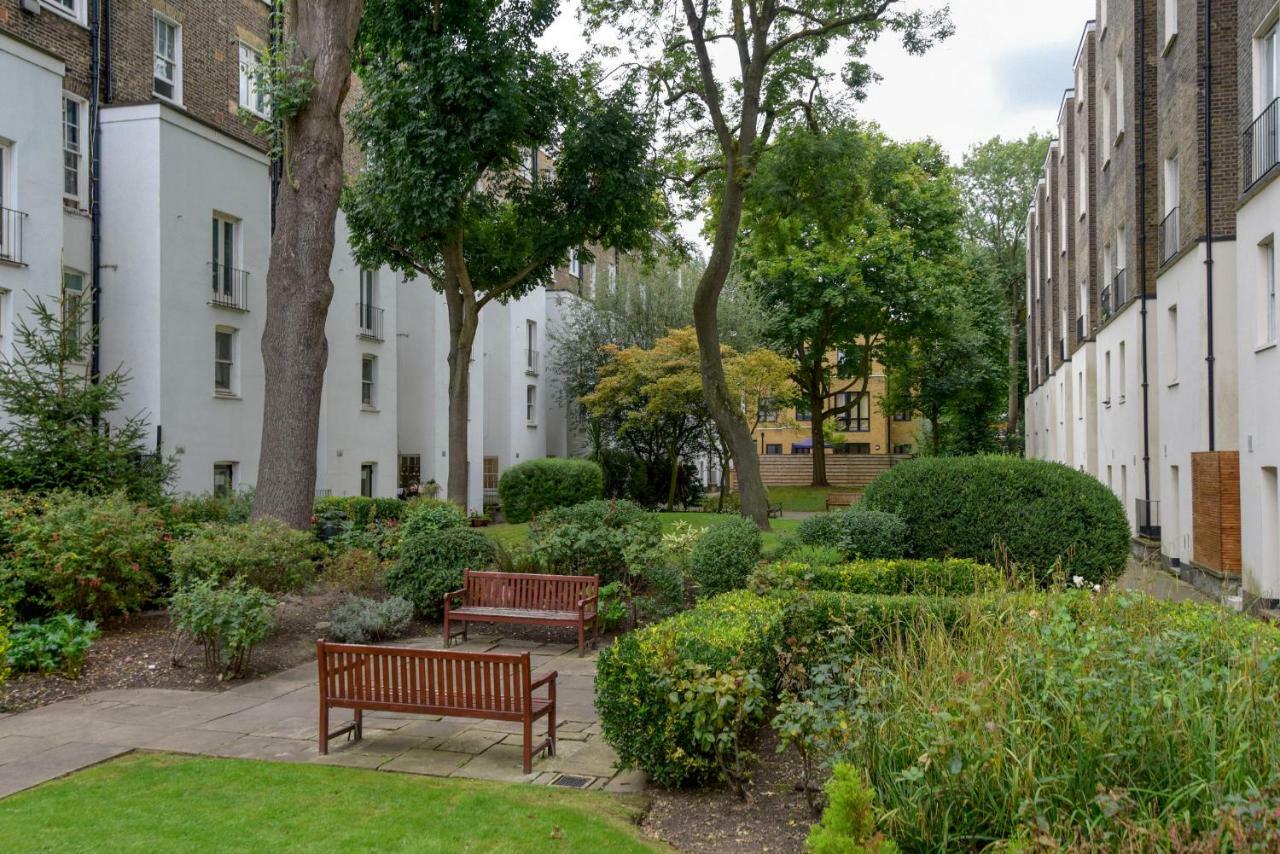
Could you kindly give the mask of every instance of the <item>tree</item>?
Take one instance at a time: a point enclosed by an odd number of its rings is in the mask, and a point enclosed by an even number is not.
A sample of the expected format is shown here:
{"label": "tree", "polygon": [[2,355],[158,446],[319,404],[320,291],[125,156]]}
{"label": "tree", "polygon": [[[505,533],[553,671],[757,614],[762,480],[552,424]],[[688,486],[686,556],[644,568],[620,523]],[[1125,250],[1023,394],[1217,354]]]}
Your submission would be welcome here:
{"label": "tree", "polygon": [[1009,333],[1007,341],[1007,391],[1006,434],[1014,444],[1019,431],[1026,378],[1025,359],[1025,251],[1027,214],[1042,170],[1050,139],[1048,135],[1032,133],[1022,140],[1005,140],[997,136],[974,147],[965,155],[960,172],[966,211],[966,233],[969,240],[984,257],[983,266],[1003,295]]}
{"label": "tree", "polygon": [[309,525],[315,491],[320,404],[328,353],[324,329],[334,287],[329,275],[335,239],[336,216],[343,182],[343,131],[341,112],[350,82],[353,46],[364,0],[286,0],[282,45],[266,69],[267,91],[282,142],[279,148],[283,177],[279,184],[266,285],[267,313],[261,345],[265,377],[265,402],[260,458],[253,517],[273,516],[298,529]]}
{"label": "tree", "polygon": [[743,272],[758,294],[766,320],[765,339],[793,360],[793,379],[810,414],[814,486],[827,486],[825,450],[830,419],[849,413],[867,391],[874,368],[910,354],[924,331],[937,328],[957,298],[952,285],[962,272],[960,232],[961,209],[954,177],[942,151],[932,142],[898,144],[874,129],[844,122],[826,130],[789,128],[761,158],[746,204],[741,260]]}
{"label": "tree", "polygon": [[658,176],[649,156],[650,131],[631,107],[629,90],[597,95],[591,68],[539,49],[537,41],[554,18],[557,4],[546,0],[449,0],[431,5],[409,0],[370,0],[361,38],[358,66],[365,93],[351,117],[352,128],[367,156],[368,166],[348,192],[344,203],[358,259],[365,265],[388,265],[411,278],[421,275],[445,297],[450,326],[449,379],[448,499],[467,506],[467,428],[471,355],[481,310],[492,302],[506,303],[551,282],[554,269],[574,250],[587,261],[591,244],[628,250],[646,247],[663,218]]}
{"label": "tree", "polygon": [[14,323],[15,344],[11,358],[0,357],[0,410],[8,415],[0,435],[0,489],[40,492],[66,489],[97,495],[124,489],[134,500],[160,501],[173,474],[173,463],[146,449],[148,422],[142,414],[121,419],[115,416],[124,399],[128,376],[122,367],[99,375],[95,383],[90,376],[87,357],[98,330],[83,328],[81,296],[64,292],[57,305],[51,307],[38,297],[30,303],[34,326],[18,315]]}
{"label": "tree", "polygon": [[874,77],[864,60],[867,47],[887,30],[899,33],[908,51],[920,53],[952,31],[948,13],[906,10],[904,0],[749,0],[728,0],[714,5],[707,0],[584,0],[584,10],[592,30],[607,26],[624,38],[637,60],[633,71],[649,80],[651,104],[671,109],[665,123],[671,175],[689,199],[698,201],[710,214],[711,255],[694,297],[694,317],[700,348],[702,385],[712,417],[733,450],[742,496],[742,512],[765,530],[769,527],[767,502],[754,441],[726,381],[717,325],[717,305],[733,262],[744,199],[759,160],[779,122],[797,114],[816,125],[830,103],[822,93],[834,75],[823,64],[830,54],[843,48],[847,60],[840,77],[846,91],[857,97]]}

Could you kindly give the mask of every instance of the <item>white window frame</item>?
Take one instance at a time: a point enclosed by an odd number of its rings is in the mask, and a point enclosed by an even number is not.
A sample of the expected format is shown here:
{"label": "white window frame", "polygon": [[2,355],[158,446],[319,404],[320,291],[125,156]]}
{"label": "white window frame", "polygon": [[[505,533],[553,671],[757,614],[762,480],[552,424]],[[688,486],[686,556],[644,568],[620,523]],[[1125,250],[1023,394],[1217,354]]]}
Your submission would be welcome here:
{"label": "white window frame", "polygon": [[1175,153],[1165,159],[1163,181],[1163,218],[1172,213],[1175,209],[1180,208],[1181,179],[1180,162],[1180,153]]}
{"label": "white window frame", "polygon": [[[377,463],[372,461],[361,462],[360,471],[360,495],[371,498],[375,496],[376,492],[377,470]],[[366,472],[368,476],[366,480]]]}
{"label": "white window frame", "polygon": [[235,292],[235,278],[239,269],[240,222],[236,218],[214,211],[211,217],[211,250],[212,276],[211,283],[215,292],[227,298],[233,297]]}
{"label": "white window frame", "polygon": [[[153,12],[153,95],[166,101],[179,105],[183,103],[183,89],[182,84],[183,72],[182,27],[180,23],[158,12]],[[171,57],[161,52],[157,37],[158,27],[162,24],[172,29],[172,47],[173,53]],[[171,63],[173,68],[171,81],[157,75],[159,61]],[[167,83],[173,88],[172,94],[166,95],[158,91],[155,85],[158,80]]]}
{"label": "white window frame", "polygon": [[40,0],[41,4],[55,14],[75,22],[83,26],[87,24],[87,0],[68,0],[64,2],[60,0]]}
{"label": "white window frame", "polygon": [[1099,0],[1099,37],[1107,32],[1108,24],[1108,0]]}
{"label": "white window frame", "polygon": [[238,47],[239,69],[239,103],[240,107],[259,117],[267,117],[269,110],[265,93],[258,91],[257,71],[262,61],[262,51],[241,40]]}
{"label": "white window frame", "polygon": [[1122,405],[1126,402],[1127,386],[1127,350],[1125,341],[1120,341],[1118,347],[1118,368],[1117,372],[1118,386],[1118,404]]}
{"label": "white window frame", "polygon": [[64,334],[70,327],[76,340],[85,343],[84,316],[90,294],[88,286],[88,276],[84,272],[65,266],[62,271],[61,290],[62,305],[61,310]]}
{"label": "white window frame", "polygon": [[[87,147],[87,101],[78,97],[64,92],[62,97],[61,148],[63,155],[63,199],[76,202],[77,207],[84,207],[85,192],[87,181],[85,152]],[[74,193],[67,192],[67,177],[69,168],[74,168],[76,184]],[[72,139],[72,128],[68,120],[71,107],[74,107],[75,117],[74,139]]]}
{"label": "white window frame", "polygon": [[1253,118],[1258,118],[1280,95],[1280,16],[1280,7],[1276,8],[1269,15],[1254,37],[1253,99],[1254,103]]}
{"label": "white window frame", "polygon": [[1167,347],[1169,355],[1168,359],[1169,379],[1167,385],[1171,387],[1178,385],[1179,339],[1178,306],[1174,304],[1169,306],[1166,312],[1166,329]]}
{"label": "white window frame", "polygon": [[1172,45],[1179,32],[1178,0],[1164,0],[1162,21],[1163,25],[1163,52],[1167,52]]}
{"label": "white window frame", "polygon": [[1109,81],[1103,84],[1103,96],[1100,103],[1100,112],[1102,149],[1105,153],[1104,158],[1104,167],[1110,163],[1113,144],[1113,139],[1111,131],[1112,88]]}
{"label": "white window frame", "polygon": [[366,410],[376,410],[377,402],[377,376],[378,368],[376,355],[367,353],[361,353],[360,399],[361,407]]}
{"label": "white window frame", "polygon": [[1275,235],[1273,233],[1259,244],[1262,270],[1260,293],[1261,300],[1260,325],[1261,341],[1259,346],[1270,347],[1280,343],[1280,298],[1277,294],[1277,269]]}
{"label": "white window frame", "polygon": [[536,426],[537,422],[537,386],[533,384],[526,385],[526,422],[527,426]]}
{"label": "white window frame", "polygon": [[[214,363],[215,368],[214,385],[214,395],[218,397],[233,398],[239,396],[238,370],[238,356],[239,334],[236,328],[225,326],[216,326],[215,330]],[[229,336],[230,346],[230,352],[228,358],[223,358],[220,353],[218,344],[220,336]],[[220,386],[218,379],[218,366],[226,364],[228,383],[224,386]]]}
{"label": "white window frame", "polygon": [[1089,183],[1087,149],[1087,145],[1079,152],[1078,163],[1078,180],[1077,209],[1079,213],[1078,219],[1083,220],[1088,210],[1089,204],[1088,188]]}
{"label": "white window frame", "polygon": [[1115,63],[1116,79],[1114,89],[1115,125],[1114,132],[1114,142],[1117,146],[1123,138],[1125,133],[1125,77],[1124,56],[1122,52],[1117,55]]}
{"label": "white window frame", "polygon": [[579,258],[577,249],[571,249],[569,253],[568,270],[570,275],[577,278],[581,278],[582,273],[581,266],[581,262]]}
{"label": "white window frame", "polygon": [[212,491],[214,495],[218,495],[220,469],[226,469],[227,479],[226,487],[228,495],[233,495],[236,491],[237,486],[238,463],[234,461],[224,461],[215,461],[213,464],[213,472]]}

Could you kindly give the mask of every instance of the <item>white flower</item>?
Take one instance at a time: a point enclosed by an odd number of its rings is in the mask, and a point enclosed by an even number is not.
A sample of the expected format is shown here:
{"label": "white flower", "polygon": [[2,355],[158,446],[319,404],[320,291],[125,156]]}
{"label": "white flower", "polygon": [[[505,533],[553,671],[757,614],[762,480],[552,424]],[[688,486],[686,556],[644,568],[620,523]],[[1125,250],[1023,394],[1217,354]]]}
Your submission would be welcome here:
{"label": "white flower", "polygon": [[1084,586],[1085,580],[1082,576],[1076,575],[1072,577],[1072,583],[1076,586],[1074,587],[1080,588]]}
{"label": "white flower", "polygon": [[1096,593],[1100,593],[1102,589],[1100,584],[1095,584],[1093,587],[1093,591]]}

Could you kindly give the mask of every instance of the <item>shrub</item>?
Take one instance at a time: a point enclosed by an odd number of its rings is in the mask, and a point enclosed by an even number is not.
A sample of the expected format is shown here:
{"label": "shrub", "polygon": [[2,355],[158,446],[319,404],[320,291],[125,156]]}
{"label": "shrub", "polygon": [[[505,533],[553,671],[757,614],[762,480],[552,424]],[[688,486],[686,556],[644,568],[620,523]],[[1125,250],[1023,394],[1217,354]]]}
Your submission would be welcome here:
{"label": "shrub", "polygon": [[321,548],[309,531],[296,531],[278,520],[266,518],[238,525],[204,525],[188,539],[173,543],[170,556],[175,584],[180,587],[207,578],[217,583],[240,578],[249,586],[276,593],[296,591],[306,585],[313,577]]}
{"label": "shrub", "polygon": [[841,510],[815,514],[800,521],[795,530],[795,536],[803,545],[826,547],[831,547],[835,546],[839,537],[839,518],[849,510]]}
{"label": "shrub", "polygon": [[25,591],[23,610],[47,609],[99,620],[117,614],[137,611],[147,604],[155,590],[165,563],[163,519],[155,509],[130,501],[122,492],[93,497],[71,493],[57,493],[40,500],[35,510],[20,517],[10,535],[14,540],[13,570]]}
{"label": "shrub", "polygon": [[384,587],[387,565],[373,553],[364,549],[354,548],[331,555],[325,560],[323,580],[337,589],[351,594],[366,594],[378,591]]}
{"label": "shrub", "polygon": [[462,528],[468,526],[467,518],[458,506],[446,501],[429,498],[423,498],[412,502],[403,521],[404,530],[402,536],[406,537],[411,534],[416,537],[427,531],[436,531],[452,528]]}
{"label": "shrub", "polygon": [[806,842],[806,849],[813,854],[894,854],[899,850],[897,846],[877,833],[874,809],[876,791],[868,785],[859,771],[847,763],[837,763],[833,768],[833,775],[823,787],[828,801],[820,822],[812,827]]}
{"label": "shrub", "polygon": [[318,523],[323,520],[341,520],[350,521],[355,527],[364,527],[374,522],[391,520],[401,521],[411,505],[399,499],[356,496],[326,496],[316,500],[313,511]]}
{"label": "shrub", "polygon": [[438,618],[442,611],[444,595],[461,587],[464,569],[485,570],[496,560],[497,550],[492,541],[477,531],[462,527],[433,528],[430,519],[414,515],[407,523],[400,559],[386,575],[386,585],[390,592],[411,602],[419,614],[428,619]]}
{"label": "shrub", "polygon": [[1059,565],[1064,576],[1080,575],[1092,584],[1113,580],[1123,571],[1129,552],[1130,533],[1124,509],[1111,491],[1091,476],[1054,463],[1009,457],[988,456],[965,458],[922,458],[900,464],[877,478],[867,489],[861,502],[867,508],[896,514],[908,525],[907,554],[913,557],[966,557],[986,561],[996,561],[1002,548],[1027,576],[1043,583]]}
{"label": "shrub", "polygon": [[0,605],[0,687],[3,687],[9,675],[8,658],[8,652],[10,648],[10,642],[8,620],[8,614],[5,608]]}
{"label": "shrub", "polygon": [[170,606],[170,617],[177,629],[189,639],[200,643],[203,649],[206,667],[221,679],[232,679],[243,675],[247,670],[253,648],[268,637],[274,626],[275,600],[263,590],[249,586],[240,577],[221,588],[210,577],[178,589],[173,595]]}
{"label": "shrub", "polygon": [[841,550],[833,546],[819,546],[798,545],[779,551],[778,557],[789,563],[801,564],[816,567],[825,567],[834,566],[845,562],[845,556]]}
{"label": "shrub", "polygon": [[571,506],[602,498],[604,493],[603,472],[598,464],[588,460],[556,458],[546,458],[526,461],[511,467],[502,474],[498,488],[502,512],[507,522],[522,523],[551,508]]}
{"label": "shrub", "polygon": [[395,596],[379,601],[352,595],[339,604],[330,615],[330,628],[327,634],[334,640],[347,643],[362,643],[383,641],[398,638],[404,634],[413,618],[413,605],[405,599]]}
{"label": "shrub", "polygon": [[167,514],[170,527],[179,526],[194,526],[209,523],[222,523],[237,524],[249,521],[254,497],[254,489],[248,488],[223,497],[208,493],[183,495],[167,506]]}
{"label": "shrub", "polygon": [[699,587],[701,595],[709,596],[744,587],[751,571],[761,558],[762,538],[759,530],[753,522],[742,517],[733,517],[711,527],[693,548],[690,558],[691,577]]}
{"label": "shrub", "polygon": [[864,509],[858,509],[839,513],[837,540],[835,544],[848,559],[891,559],[903,557],[906,549],[907,525],[894,514]]}
{"label": "shrub", "polygon": [[661,540],[663,554],[666,560],[673,566],[684,572],[689,571],[689,562],[694,548],[703,535],[709,530],[709,526],[695,526],[682,520],[677,520],[669,532],[662,535]]}
{"label": "shrub", "polygon": [[895,560],[863,561],[832,565],[817,565],[800,562],[797,558],[765,565],[756,570],[751,577],[751,588],[764,594],[772,590],[802,589],[862,594],[895,595],[964,596],[996,589],[1002,580],[998,570],[969,559],[929,560]]}
{"label": "shrub", "polygon": [[607,499],[619,499],[636,500],[646,495],[648,487],[648,466],[642,458],[631,452],[615,448],[604,448],[592,458],[601,467],[603,483],[603,497]]}
{"label": "shrub", "polygon": [[706,665],[694,664],[687,671],[663,686],[662,696],[667,696],[676,727],[690,738],[699,756],[706,757],[708,766],[745,801],[751,776],[750,767],[756,756],[742,746],[742,739],[763,719],[766,700],[766,690],[757,672],[750,670],[711,671]]}
{"label": "shrub", "polygon": [[1076,591],[1012,595],[985,604],[958,632],[921,631],[910,650],[892,649],[854,667],[864,698],[845,758],[865,770],[881,801],[880,828],[910,851],[982,847],[1025,836],[1069,846],[1082,831],[1109,851],[1118,837],[1147,841],[1127,850],[1145,850],[1177,823],[1190,840],[1217,827],[1225,809],[1257,798],[1256,788],[1276,785],[1274,758],[1280,751],[1280,657],[1280,630],[1211,606],[1161,602],[1131,592],[1100,596]]}
{"label": "shrub", "polygon": [[648,559],[661,543],[661,523],[657,516],[630,502],[595,500],[573,506],[552,509],[536,517],[530,525],[528,540],[530,557],[544,570],[563,574],[584,575],[599,574],[603,585],[624,578],[630,564],[636,564]]}
{"label": "shrub", "polygon": [[96,622],[81,620],[71,614],[60,614],[43,620],[35,620],[13,626],[10,636],[11,645],[7,654],[8,663],[14,671],[48,673],[60,672],[73,680],[80,675],[88,650],[99,632]]}

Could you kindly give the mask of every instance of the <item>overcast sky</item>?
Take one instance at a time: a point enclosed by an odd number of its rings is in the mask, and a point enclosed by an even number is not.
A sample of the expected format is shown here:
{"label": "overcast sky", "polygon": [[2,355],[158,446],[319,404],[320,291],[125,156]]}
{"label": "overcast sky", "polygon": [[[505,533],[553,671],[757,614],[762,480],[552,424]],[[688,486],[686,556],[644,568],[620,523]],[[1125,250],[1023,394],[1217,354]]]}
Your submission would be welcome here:
{"label": "overcast sky", "polygon": [[[888,37],[873,47],[869,58],[874,69],[882,76],[858,111],[863,119],[875,121],[894,138],[913,139],[929,136],[941,142],[956,161],[972,145],[995,135],[1021,136],[1033,129],[1053,130],[1064,90],[1072,86],[1072,64],[1084,25],[1095,13],[1095,0],[949,0],[957,34],[921,58],[907,55],[896,39]],[[574,0],[565,0],[564,10],[545,40],[573,55],[582,51],[583,38]],[[919,4],[932,9],[946,0],[918,0]]]}

